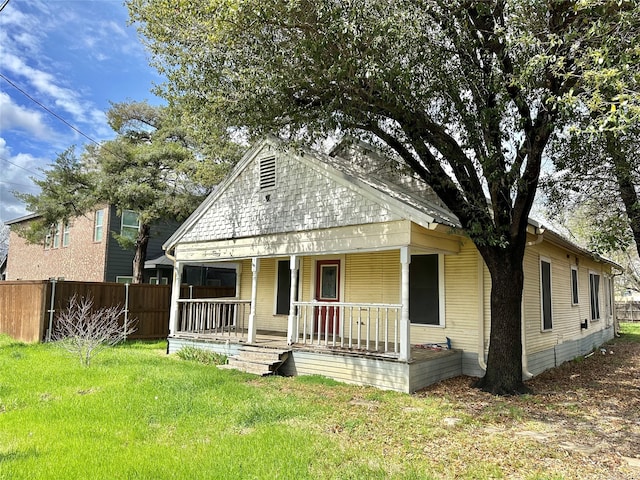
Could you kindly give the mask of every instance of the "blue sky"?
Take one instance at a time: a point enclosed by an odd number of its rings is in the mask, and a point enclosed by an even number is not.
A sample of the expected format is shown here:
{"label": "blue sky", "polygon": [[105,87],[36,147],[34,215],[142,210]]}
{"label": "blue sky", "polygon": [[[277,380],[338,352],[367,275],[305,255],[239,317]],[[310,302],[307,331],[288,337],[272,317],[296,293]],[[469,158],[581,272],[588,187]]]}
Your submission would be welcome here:
{"label": "blue sky", "polygon": [[[151,93],[152,86],[163,81],[148,64],[148,57],[134,27],[128,25],[128,11],[121,0],[11,0],[0,13],[0,73],[27,94],[93,140],[100,141],[114,137],[106,122],[105,113],[113,102],[149,100],[153,104],[163,103]],[[12,191],[38,193],[37,189],[29,177],[42,175],[37,168],[47,168],[61,152],[73,145],[80,146],[89,141],[63,123],[15,88],[4,78],[0,78],[0,222],[26,215],[25,206],[12,195]]]}

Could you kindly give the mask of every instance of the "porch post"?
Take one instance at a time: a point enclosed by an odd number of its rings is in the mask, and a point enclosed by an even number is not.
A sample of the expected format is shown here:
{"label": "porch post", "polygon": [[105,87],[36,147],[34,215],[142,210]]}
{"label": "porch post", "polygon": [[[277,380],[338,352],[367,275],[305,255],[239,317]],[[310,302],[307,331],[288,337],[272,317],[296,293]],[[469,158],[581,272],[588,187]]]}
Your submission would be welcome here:
{"label": "porch post", "polygon": [[288,320],[288,327],[287,338],[290,345],[297,341],[297,323],[295,319],[295,308],[294,303],[296,300],[296,295],[298,288],[298,278],[299,260],[296,255],[291,255],[290,260],[290,271],[291,275],[290,286],[290,306]]}
{"label": "porch post", "polygon": [[179,301],[180,295],[181,280],[184,264],[178,260],[174,261],[173,278],[171,294],[171,301],[170,312],[169,327],[170,335],[175,335],[178,330],[178,322],[180,313],[178,299]]}
{"label": "porch post", "polygon": [[252,283],[251,302],[249,319],[248,326],[248,344],[255,343],[256,331],[255,315],[256,311],[257,287],[258,281],[258,274],[260,266],[260,259],[256,257],[252,258]]}
{"label": "porch post", "polygon": [[404,361],[410,360],[410,330],[409,307],[409,269],[411,258],[408,246],[400,248],[401,266],[401,302],[402,306],[401,310],[400,329],[400,351],[399,360]]}

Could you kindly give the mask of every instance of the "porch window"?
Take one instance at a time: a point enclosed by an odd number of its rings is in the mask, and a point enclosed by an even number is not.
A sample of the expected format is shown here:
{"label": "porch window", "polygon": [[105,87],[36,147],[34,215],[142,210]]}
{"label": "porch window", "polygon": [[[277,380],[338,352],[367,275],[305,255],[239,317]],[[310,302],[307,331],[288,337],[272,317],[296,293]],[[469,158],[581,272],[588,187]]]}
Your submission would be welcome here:
{"label": "porch window", "polygon": [[130,239],[131,240],[135,240],[138,234],[139,229],[140,225],[138,214],[136,212],[129,210],[125,210],[122,212],[121,225],[121,235]]}
{"label": "porch window", "polygon": [[[277,275],[276,298],[276,305],[275,314],[282,315],[288,315],[290,308],[291,271],[290,268],[290,260],[279,260],[277,263]],[[296,292],[295,296],[296,302],[298,299],[298,292]]]}
{"label": "porch window", "polygon": [[268,157],[260,160],[259,165],[259,186],[260,190],[264,190],[274,188],[276,184],[276,178],[275,157]]}
{"label": "porch window", "polygon": [[571,293],[572,305],[579,305],[579,298],[578,291],[579,293],[578,284],[578,270],[576,266],[571,266]]}
{"label": "porch window", "polygon": [[591,321],[599,320],[601,318],[600,311],[600,301],[599,297],[600,283],[600,275],[596,273],[590,273],[589,277],[590,279],[590,299]]}
{"label": "porch window", "polygon": [[439,254],[432,254],[428,255],[412,255],[409,270],[409,314],[411,323],[427,325],[441,325],[440,282],[440,277]]}
{"label": "porch window", "polygon": [[542,324],[542,330],[551,330],[553,326],[552,315],[552,291],[551,268],[551,263],[547,260],[541,259],[540,262],[541,288],[541,302]]}

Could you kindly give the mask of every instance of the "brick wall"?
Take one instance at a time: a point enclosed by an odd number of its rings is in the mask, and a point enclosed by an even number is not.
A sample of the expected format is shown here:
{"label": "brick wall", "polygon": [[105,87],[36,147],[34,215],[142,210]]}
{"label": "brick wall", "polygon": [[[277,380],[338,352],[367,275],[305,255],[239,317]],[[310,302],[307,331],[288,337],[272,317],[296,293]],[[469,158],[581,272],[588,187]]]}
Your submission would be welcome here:
{"label": "brick wall", "polygon": [[56,248],[49,248],[45,249],[44,244],[29,244],[14,231],[16,227],[12,226],[9,241],[9,251],[6,280],[37,280],[48,279],[52,277],[78,281],[104,281],[104,269],[106,250],[106,244],[109,234],[109,227],[107,223],[108,213],[105,207],[105,221],[102,241],[94,243],[94,213],[90,212],[85,216],[74,218],[70,223],[70,231],[69,246],[62,247],[62,231],[60,238],[60,246]]}

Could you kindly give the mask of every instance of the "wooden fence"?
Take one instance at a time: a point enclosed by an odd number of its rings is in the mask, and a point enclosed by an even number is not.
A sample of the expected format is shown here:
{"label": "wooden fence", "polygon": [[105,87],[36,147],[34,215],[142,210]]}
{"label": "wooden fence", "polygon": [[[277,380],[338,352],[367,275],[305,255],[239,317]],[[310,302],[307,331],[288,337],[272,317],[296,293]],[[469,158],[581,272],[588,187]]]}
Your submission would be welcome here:
{"label": "wooden fence", "polygon": [[640,322],[640,301],[627,301],[623,302],[616,302],[616,316],[619,322]]}
{"label": "wooden fence", "polygon": [[[38,342],[46,339],[49,328],[54,327],[58,312],[68,307],[69,301],[75,294],[79,298],[92,298],[94,309],[123,306],[126,312],[120,321],[136,321],[136,331],[128,338],[135,339],[157,339],[166,338],[168,333],[171,287],[166,285],[132,284],[66,281],[2,281],[0,285],[0,332],[25,342]],[[181,298],[211,298],[235,295],[235,287],[210,287],[202,286],[190,287],[185,285],[181,287]]]}

